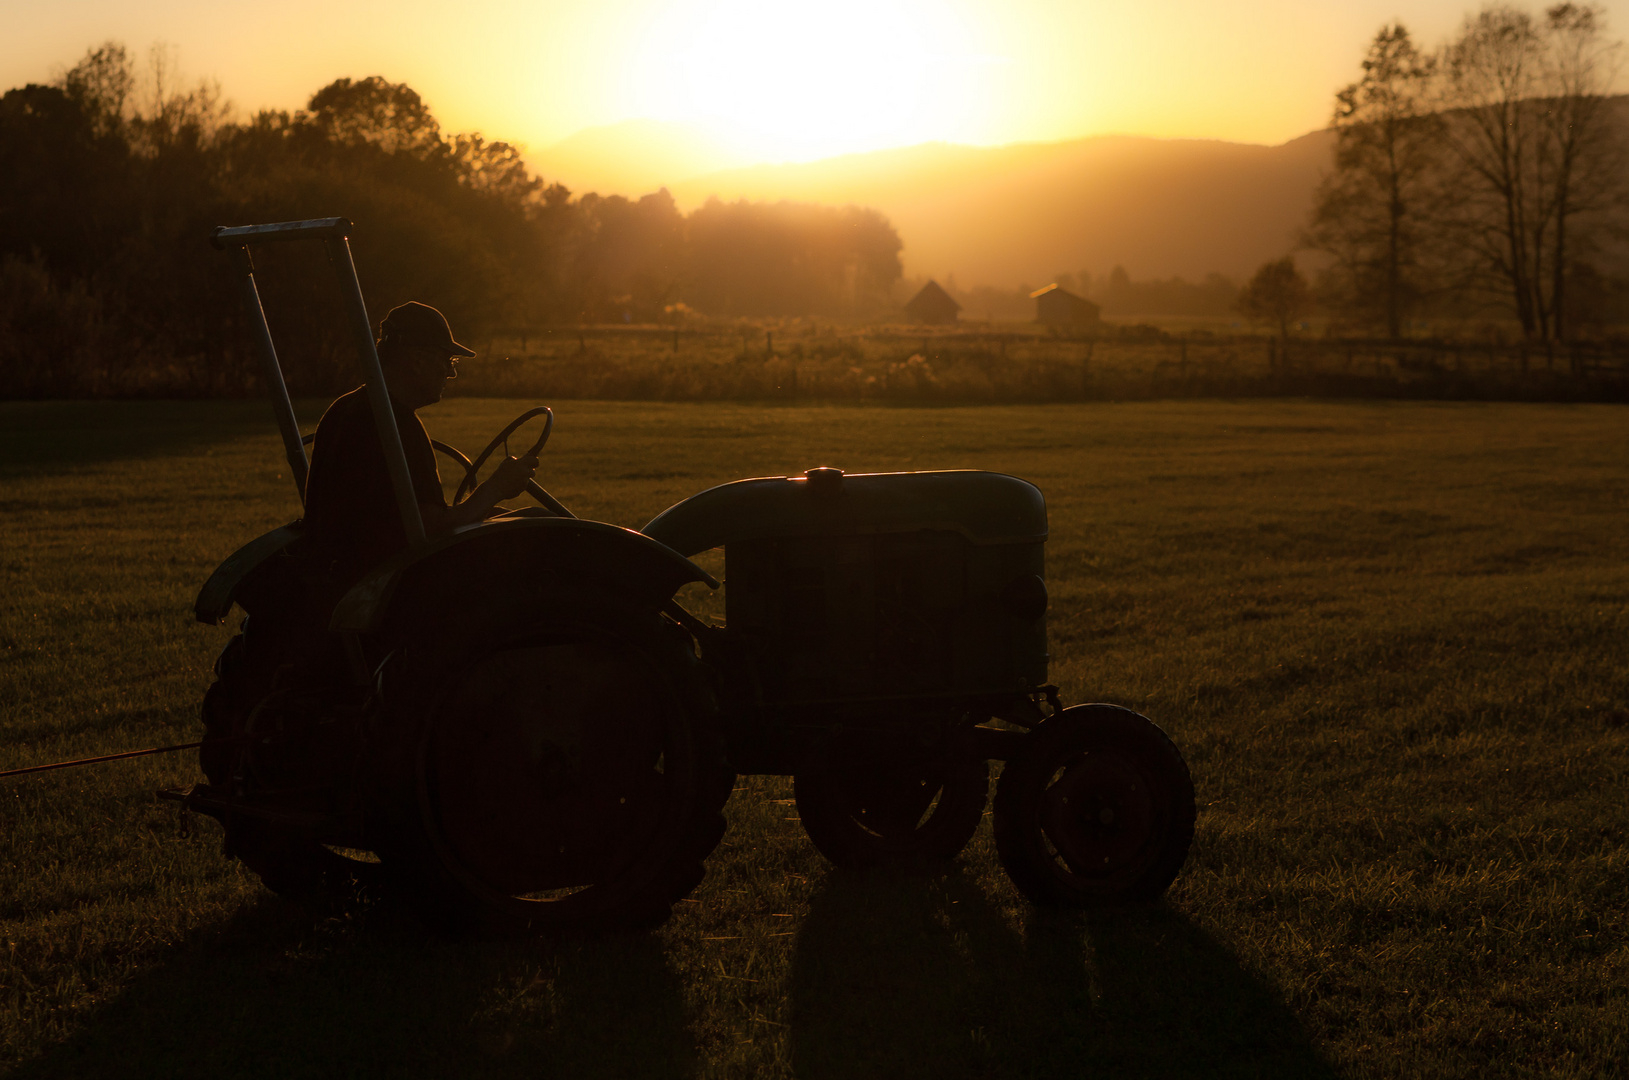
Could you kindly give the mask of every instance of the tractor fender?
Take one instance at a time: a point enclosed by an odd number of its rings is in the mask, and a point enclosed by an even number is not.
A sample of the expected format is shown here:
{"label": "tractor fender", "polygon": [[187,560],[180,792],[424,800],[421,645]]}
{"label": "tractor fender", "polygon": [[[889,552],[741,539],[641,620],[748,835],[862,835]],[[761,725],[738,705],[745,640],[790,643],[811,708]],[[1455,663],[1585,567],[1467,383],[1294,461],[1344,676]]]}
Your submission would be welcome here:
{"label": "tractor fender", "polygon": [[195,599],[194,613],[196,621],[217,626],[225,620],[235,600],[240,586],[249,575],[268,560],[284,551],[303,534],[297,523],[281,527],[254,539],[236,551],[220,564],[207,580]]}
{"label": "tractor fender", "polygon": [[845,536],[930,530],[958,533],[975,546],[1034,543],[1045,541],[1048,529],[1045,499],[1035,485],[1011,475],[971,470],[854,474],[824,468],[809,471],[805,476],[747,479],[710,488],[677,503],[648,522],[641,531],[686,557],[734,542],[782,536]]}
{"label": "tractor fender", "polygon": [[637,532],[600,522],[560,517],[520,517],[463,526],[385,562],[350,589],[334,607],[329,629],[345,634],[377,635],[389,626],[393,635],[414,633],[414,628],[446,633],[535,605],[552,605],[565,595],[655,612],[683,585],[697,581],[717,589],[718,580],[670,548]]}

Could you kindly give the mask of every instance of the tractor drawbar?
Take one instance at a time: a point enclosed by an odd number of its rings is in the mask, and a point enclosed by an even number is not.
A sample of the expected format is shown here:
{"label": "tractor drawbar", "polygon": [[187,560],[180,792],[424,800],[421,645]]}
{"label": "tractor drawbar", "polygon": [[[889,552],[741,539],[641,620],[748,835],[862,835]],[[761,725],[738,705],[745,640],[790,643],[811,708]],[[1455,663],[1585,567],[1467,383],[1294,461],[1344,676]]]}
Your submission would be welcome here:
{"label": "tractor drawbar", "polygon": [[82,766],[132,758],[199,748],[203,746],[242,742],[242,737],[198,741],[182,744],[142,749],[101,756],[0,771],[0,778]]}

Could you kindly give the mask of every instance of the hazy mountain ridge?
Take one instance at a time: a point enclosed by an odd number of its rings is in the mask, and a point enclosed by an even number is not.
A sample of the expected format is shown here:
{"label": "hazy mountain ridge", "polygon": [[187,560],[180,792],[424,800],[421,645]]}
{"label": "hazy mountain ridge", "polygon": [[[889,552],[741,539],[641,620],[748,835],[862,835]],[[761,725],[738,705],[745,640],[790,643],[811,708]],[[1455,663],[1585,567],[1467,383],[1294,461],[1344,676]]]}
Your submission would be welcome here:
{"label": "hazy mountain ridge", "polygon": [[[964,284],[1043,282],[1059,271],[1087,268],[1098,274],[1122,264],[1136,279],[1182,276],[1194,281],[1213,271],[1243,279],[1262,262],[1291,250],[1322,174],[1329,168],[1333,134],[1322,130],[1277,146],[1117,135],[1058,142],[982,147],[937,143],[848,155],[808,163],[744,166],[666,184],[683,207],[697,206],[708,198],[854,203],[877,208],[891,219],[904,241],[907,273],[950,277]],[[647,157],[654,167],[673,145],[664,139]],[[633,125],[619,125],[625,135],[638,136]]]}
{"label": "hazy mountain ridge", "polygon": [[575,192],[633,195],[645,194],[681,179],[699,176],[750,164],[751,159],[733,150],[698,126],[642,118],[579,131],[540,153],[528,155],[531,167],[550,182],[560,182]]}

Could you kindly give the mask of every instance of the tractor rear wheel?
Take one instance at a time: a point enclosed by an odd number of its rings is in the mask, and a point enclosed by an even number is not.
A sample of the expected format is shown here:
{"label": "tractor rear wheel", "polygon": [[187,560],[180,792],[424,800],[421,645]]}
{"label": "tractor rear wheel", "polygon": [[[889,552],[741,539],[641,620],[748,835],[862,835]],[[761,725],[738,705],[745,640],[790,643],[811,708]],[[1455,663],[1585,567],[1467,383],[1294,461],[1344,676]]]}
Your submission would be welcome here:
{"label": "tractor rear wheel", "polygon": [[383,853],[435,927],[457,934],[506,935],[646,927],[666,921],[673,905],[700,884],[705,859],[724,835],[723,808],[735,781],[725,765],[715,703],[688,636],[661,616],[613,611],[562,619],[517,636],[471,660],[430,698],[419,725],[418,816]]}
{"label": "tractor rear wheel", "polygon": [[958,756],[949,760],[884,766],[849,764],[799,772],[794,776],[794,793],[799,816],[813,844],[835,865],[847,868],[887,866],[930,866],[951,860],[962,851],[981,823],[988,796],[988,764],[982,759]]}
{"label": "tractor rear wheel", "polygon": [[1192,839],[1195,819],[1194,791],[1188,768],[1170,737],[1144,716],[1118,706],[1096,704],[1075,706],[1047,719],[1025,736],[1021,750],[1005,763],[994,802],[994,831],[999,857],[1016,887],[1035,904],[1051,906],[1105,906],[1154,901],[1165,891],[1183,865]]}
{"label": "tractor rear wheel", "polygon": [[[331,772],[337,760],[332,747],[311,741],[308,729],[331,718],[321,694],[267,690],[270,680],[251,666],[244,634],[232,637],[215,663],[216,680],[206,692],[202,708],[205,736],[199,758],[210,787],[220,792],[236,791],[246,804],[266,803],[268,789],[284,793],[311,783],[316,776]],[[307,829],[261,818],[247,810],[223,818],[225,853],[238,859],[272,891],[303,907],[323,911],[378,889],[382,883],[379,864],[339,853],[318,841]],[[338,758],[354,758],[354,752]]]}

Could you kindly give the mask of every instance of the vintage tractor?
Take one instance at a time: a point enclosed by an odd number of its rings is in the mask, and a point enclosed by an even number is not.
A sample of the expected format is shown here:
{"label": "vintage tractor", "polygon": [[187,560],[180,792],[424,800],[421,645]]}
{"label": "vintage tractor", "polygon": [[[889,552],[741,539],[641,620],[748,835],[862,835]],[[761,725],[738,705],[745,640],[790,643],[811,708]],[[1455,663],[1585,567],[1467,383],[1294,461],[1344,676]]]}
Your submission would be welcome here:
{"label": "vintage tractor", "polygon": [[[217,680],[204,698],[203,783],[164,794],[224,825],[226,847],[276,891],[315,899],[373,885],[411,900],[434,923],[456,931],[536,932],[655,924],[697,885],[725,826],[722,812],[738,773],[792,775],[797,811],[817,849],[839,866],[922,865],[953,859],[975,833],[987,806],[990,760],[1003,761],[992,813],[997,852],[1016,886],[1038,905],[1114,905],[1158,898],[1184,864],[1196,816],[1191,778],[1176,745],[1146,717],[1110,704],[1063,706],[1047,678],[1043,552],[1048,517],[1040,490],[1015,477],[972,471],[846,475],[834,468],[726,484],[682,500],[636,531],[574,517],[535,483],[530,489],[544,509],[425,536],[350,255],[344,218],[216,230],[215,243],[238,257],[244,295],[294,478],[303,486],[307,460],[254,283],[248,244],[312,238],[323,240],[338,271],[410,548],[335,597],[302,557],[298,524],[256,538],[217,568],[196,600],[197,619],[219,624],[235,603],[248,614],[216,663]],[[689,558],[722,547],[728,583],[723,627],[692,617],[673,598],[687,583],[721,584]],[[540,408],[521,415],[473,461],[443,445],[471,488],[481,465],[522,423],[541,414],[545,442],[552,416]]]}

